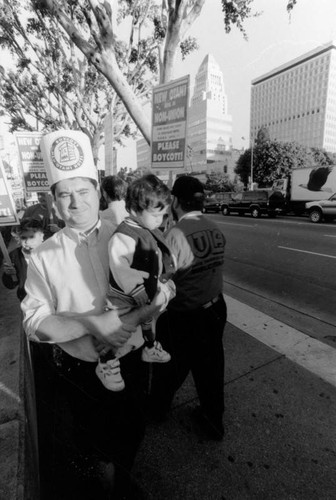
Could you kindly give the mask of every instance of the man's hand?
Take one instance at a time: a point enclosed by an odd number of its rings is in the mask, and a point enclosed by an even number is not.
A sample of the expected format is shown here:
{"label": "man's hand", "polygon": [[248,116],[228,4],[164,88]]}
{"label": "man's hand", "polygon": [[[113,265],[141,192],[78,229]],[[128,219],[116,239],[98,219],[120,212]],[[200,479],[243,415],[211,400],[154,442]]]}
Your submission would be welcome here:
{"label": "man's hand", "polygon": [[101,343],[110,344],[115,350],[123,346],[131,336],[131,335],[136,329],[135,325],[128,323],[123,323],[120,319],[116,310],[110,310],[99,316],[96,316],[95,321],[95,327],[91,334]]}

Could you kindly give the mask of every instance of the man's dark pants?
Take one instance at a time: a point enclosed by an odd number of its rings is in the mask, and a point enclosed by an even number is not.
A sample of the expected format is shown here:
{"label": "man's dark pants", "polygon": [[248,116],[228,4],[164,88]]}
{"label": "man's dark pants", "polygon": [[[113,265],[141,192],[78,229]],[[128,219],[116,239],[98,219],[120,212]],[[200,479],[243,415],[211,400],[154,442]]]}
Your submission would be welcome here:
{"label": "man's dark pants", "polygon": [[194,380],[202,411],[217,429],[221,429],[224,410],[224,353],[222,340],[227,314],[226,305],[222,295],[217,302],[205,309],[201,307],[195,310],[179,312],[169,310],[161,315],[157,324],[157,337],[165,349],[170,353],[172,358],[170,362],[166,364],[154,365],[151,398],[151,406],[154,411],[159,412],[163,415],[169,410],[176,391],[181,387],[190,371]]}
{"label": "man's dark pants", "polygon": [[[140,360],[141,350],[131,353],[121,360],[122,370],[127,389],[118,393],[107,390],[95,374],[96,363],[90,363],[78,360],[68,355],[56,347],[44,344],[33,345],[33,357],[35,377],[41,473],[42,500],[76,498],[86,499],[105,498],[100,491],[100,470],[101,464],[113,462],[116,468],[117,491],[122,492],[131,482],[130,472],[135,456],[144,434],[144,401],[147,379],[146,364]],[[116,493],[112,498],[119,498]]]}

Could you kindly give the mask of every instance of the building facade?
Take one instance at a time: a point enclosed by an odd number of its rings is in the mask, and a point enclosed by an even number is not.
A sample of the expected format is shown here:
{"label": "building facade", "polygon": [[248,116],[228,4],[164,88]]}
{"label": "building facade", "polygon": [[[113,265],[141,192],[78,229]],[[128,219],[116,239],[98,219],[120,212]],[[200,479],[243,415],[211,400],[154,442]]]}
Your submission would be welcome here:
{"label": "building facade", "polygon": [[[212,55],[208,54],[204,59],[199,68],[195,78],[195,82],[188,113],[187,138],[187,155],[185,166],[185,173],[214,172],[227,173],[232,181],[235,176],[234,169],[239,153],[232,149],[232,118],[228,111],[227,96],[225,92],[223,73]],[[137,163],[138,169],[150,165],[150,148],[144,140],[140,139],[137,143]],[[158,175],[158,172],[153,172]]]}
{"label": "building facade", "polygon": [[260,128],[267,127],[271,140],[277,140],[283,142],[295,141],[305,146],[323,148],[330,152],[336,152],[336,44],[330,42],[286,63],[255,79],[251,83],[250,141],[254,143]]}
{"label": "building facade", "polygon": [[151,149],[146,140],[142,138],[136,141],[136,152],[137,164],[137,168],[143,170],[141,171],[145,171],[151,168]]}
{"label": "building facade", "polygon": [[189,153],[187,161],[190,170],[197,172],[202,171],[210,172],[217,171],[229,173],[232,145],[232,118],[228,111],[228,107],[227,96],[225,92],[223,73],[212,55],[208,54],[204,59],[199,68],[195,78],[194,89],[189,110],[188,123],[188,136],[187,140],[189,148]]}

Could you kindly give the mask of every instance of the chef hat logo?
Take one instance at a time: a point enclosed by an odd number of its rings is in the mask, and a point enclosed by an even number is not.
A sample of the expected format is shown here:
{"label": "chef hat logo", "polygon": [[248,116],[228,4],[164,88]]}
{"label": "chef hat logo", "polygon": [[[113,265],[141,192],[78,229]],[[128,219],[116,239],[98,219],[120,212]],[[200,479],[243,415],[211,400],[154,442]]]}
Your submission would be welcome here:
{"label": "chef hat logo", "polygon": [[83,150],[79,143],[74,139],[69,137],[61,136],[56,139],[51,146],[50,156],[54,166],[60,170],[64,171],[75,170],[79,168],[83,165],[84,159],[84,155]]}

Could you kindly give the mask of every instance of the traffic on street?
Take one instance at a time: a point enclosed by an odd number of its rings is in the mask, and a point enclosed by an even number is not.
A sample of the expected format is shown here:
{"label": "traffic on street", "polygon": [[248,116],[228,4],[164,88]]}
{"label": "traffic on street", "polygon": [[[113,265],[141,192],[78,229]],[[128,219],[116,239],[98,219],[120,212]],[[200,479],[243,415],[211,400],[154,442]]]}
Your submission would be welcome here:
{"label": "traffic on street", "polygon": [[308,218],[298,217],[280,217],[273,219],[262,217],[256,220],[251,217],[225,216],[218,214],[210,214],[206,216],[214,218],[227,239],[224,278],[224,290],[233,287],[237,290],[242,290],[274,304],[278,311],[281,306],[288,311],[294,311],[298,322],[304,317],[308,323],[319,322],[320,329],[314,329],[309,333],[322,341],[324,330],[332,330],[336,325],[335,308],[336,288],[334,268],[336,256],[335,248],[336,236],[336,223],[326,223],[318,225],[311,224]]}

